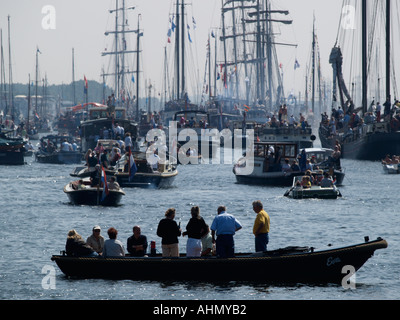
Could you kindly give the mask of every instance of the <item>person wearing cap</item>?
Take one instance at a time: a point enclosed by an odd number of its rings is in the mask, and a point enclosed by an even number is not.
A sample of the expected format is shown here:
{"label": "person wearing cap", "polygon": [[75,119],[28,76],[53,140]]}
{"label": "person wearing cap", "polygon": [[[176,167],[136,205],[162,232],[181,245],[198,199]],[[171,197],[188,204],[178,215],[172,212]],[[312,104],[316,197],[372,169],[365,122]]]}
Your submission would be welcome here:
{"label": "person wearing cap", "polygon": [[98,253],[101,254],[103,250],[104,244],[104,237],[100,234],[101,230],[100,226],[97,225],[93,227],[92,231],[92,235],[87,238],[87,244],[91,247]]}
{"label": "person wearing cap", "polygon": [[261,201],[257,200],[252,203],[253,210],[257,215],[253,227],[253,233],[255,237],[255,252],[263,251],[261,252],[267,251],[267,245],[269,241],[270,218],[266,211],[263,209],[263,205]]}
{"label": "person wearing cap", "polygon": [[[219,258],[227,258],[234,257],[234,241],[233,237],[236,231],[240,230],[242,227],[241,223],[231,214],[227,214],[225,206],[220,206],[217,210],[218,215],[214,219],[211,226],[212,235],[213,243],[216,243],[216,253]],[[215,241],[215,234],[217,238]]]}

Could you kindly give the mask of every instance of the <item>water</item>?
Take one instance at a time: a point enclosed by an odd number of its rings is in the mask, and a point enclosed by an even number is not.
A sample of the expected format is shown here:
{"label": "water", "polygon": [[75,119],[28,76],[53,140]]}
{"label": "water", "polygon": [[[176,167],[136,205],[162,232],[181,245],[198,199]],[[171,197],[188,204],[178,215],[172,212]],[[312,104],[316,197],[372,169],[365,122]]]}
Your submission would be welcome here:
{"label": "water", "polygon": [[[0,219],[0,238],[2,243],[0,253],[0,299],[31,300],[61,299],[66,300],[106,299],[113,300],[141,299],[150,300],[270,300],[316,299],[321,300],[399,299],[399,222],[398,197],[399,175],[385,175],[379,163],[348,160],[342,160],[342,166],[346,169],[345,186],[339,188],[344,196],[336,200],[294,200],[282,196],[287,189],[236,184],[231,165],[197,165],[179,166],[179,174],[172,188],[161,190],[128,189],[120,207],[112,208],[77,206],[70,205],[62,187],[73,179],[69,175],[75,165],[46,165],[35,162],[33,158],[28,158],[25,166],[14,167],[0,166],[0,181],[2,188]],[[89,280],[67,279],[49,258],[64,249],[67,231],[74,228],[86,238],[94,225],[101,225],[103,234],[107,239],[106,230],[113,225],[119,232],[118,237],[125,245],[134,225],[139,224],[149,241],[157,240],[157,250],[161,249],[160,239],[156,235],[157,224],[169,207],[175,207],[177,211],[176,219],[185,227],[190,217],[190,208],[194,205],[199,205],[204,218],[210,225],[219,205],[223,205],[242,222],[244,228],[235,235],[236,251],[246,252],[255,250],[252,230],[255,214],[252,210],[251,201],[261,199],[271,219],[270,250],[292,245],[307,246],[323,249],[329,245],[338,246],[364,242],[364,236],[386,238],[390,247],[378,251],[356,274],[356,289],[352,290],[336,285],[313,286],[301,284],[290,286],[280,286],[239,282],[217,283]],[[42,284],[47,266],[56,270],[55,288],[46,289]],[[180,252],[185,252],[186,238],[180,238]]]}

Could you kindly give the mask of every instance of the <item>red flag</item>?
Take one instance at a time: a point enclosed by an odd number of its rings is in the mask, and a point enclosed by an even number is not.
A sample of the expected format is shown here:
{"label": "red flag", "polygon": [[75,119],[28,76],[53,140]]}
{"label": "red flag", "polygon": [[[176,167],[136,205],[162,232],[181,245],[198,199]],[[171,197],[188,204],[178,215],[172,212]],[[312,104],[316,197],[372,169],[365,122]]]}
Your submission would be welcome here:
{"label": "red flag", "polygon": [[86,77],[87,76],[84,76],[85,86],[86,90],[88,87],[88,83]]}

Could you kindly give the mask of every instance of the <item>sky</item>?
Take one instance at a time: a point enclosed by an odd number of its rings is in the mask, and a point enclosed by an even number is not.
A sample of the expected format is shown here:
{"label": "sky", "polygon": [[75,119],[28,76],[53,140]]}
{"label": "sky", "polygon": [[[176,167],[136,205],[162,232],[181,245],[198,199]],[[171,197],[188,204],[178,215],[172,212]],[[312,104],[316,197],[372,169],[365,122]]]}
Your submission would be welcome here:
{"label": "sky", "polygon": [[[8,73],[8,14],[10,19],[12,79],[14,83],[27,83],[29,73],[34,79],[35,71],[36,47],[40,49],[39,60],[39,67],[42,78],[45,74],[50,84],[72,83],[72,48],[74,48],[75,72],[75,80],[87,79],[101,82],[102,67],[106,68],[109,62],[100,54],[106,49],[111,50],[111,36],[105,37],[104,32],[114,28],[114,15],[108,11],[115,8],[115,0],[0,0],[0,26],[2,30],[6,69]],[[286,90],[300,91],[304,89],[305,67],[309,59],[312,36],[313,15],[315,15],[323,75],[331,80],[331,67],[328,62],[330,52],[335,42],[341,12],[342,0],[273,0],[273,7],[290,11],[289,16],[283,18],[293,20],[293,25],[280,27],[279,41],[297,44],[297,48],[289,47],[279,49],[279,58],[283,66]],[[136,29],[140,13],[140,27],[143,31],[144,35],[141,41],[143,48],[142,58],[143,74],[147,81],[152,83],[156,91],[162,91],[164,47],[168,46],[167,37],[170,16],[173,6],[173,0],[126,0],[126,7],[135,6],[135,10],[128,10],[127,17],[130,29]],[[205,65],[207,39],[211,29],[220,26],[221,0],[186,0],[190,7],[190,13],[196,21],[196,30],[192,30],[192,48],[197,61],[198,72],[203,76]],[[296,58],[301,67],[295,71],[293,66]]]}

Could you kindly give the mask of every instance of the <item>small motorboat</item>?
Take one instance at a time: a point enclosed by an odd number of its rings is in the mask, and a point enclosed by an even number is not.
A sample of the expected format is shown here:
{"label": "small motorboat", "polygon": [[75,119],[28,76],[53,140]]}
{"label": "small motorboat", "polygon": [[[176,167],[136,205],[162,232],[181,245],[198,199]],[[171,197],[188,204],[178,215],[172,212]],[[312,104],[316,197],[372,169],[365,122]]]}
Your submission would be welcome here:
{"label": "small motorboat", "polygon": [[375,251],[387,247],[387,242],[381,238],[371,241],[365,236],[365,242],[349,246],[319,250],[309,247],[288,247],[271,251],[252,253],[237,254],[232,258],[219,258],[215,256],[190,258],[182,254],[178,257],[162,257],[158,254],[147,257],[132,257],[127,255],[123,257],[77,257],[67,256],[64,251],[59,255],[52,255],[51,260],[55,262],[64,274],[69,277],[83,278],[150,280],[162,281],[166,280],[175,281],[179,280],[198,281],[254,281],[266,283],[342,283],[343,279],[349,279],[348,269],[344,268],[350,266],[354,272],[358,271],[368,259],[372,257]]}
{"label": "small motorboat", "polygon": [[[312,184],[311,187],[304,187],[302,184],[302,177],[298,177],[294,177],[292,187],[285,192],[284,196],[293,198],[294,199],[312,199],[310,198],[319,199],[336,199],[342,196],[340,192],[334,184],[330,187],[322,187],[319,185]],[[319,179],[318,175],[314,175],[314,178]]]}
{"label": "small motorboat", "polygon": [[400,172],[400,164],[390,164],[382,163],[382,166],[384,173],[389,174],[399,174]]}
{"label": "small motorboat", "polygon": [[90,179],[80,179],[82,180],[74,181],[69,183],[64,187],[64,191],[67,195],[71,203],[75,205],[88,205],[93,206],[97,205],[106,206],[118,206],[121,200],[125,193],[122,189],[109,189],[107,193],[103,199],[103,188],[99,186],[90,186]]}

